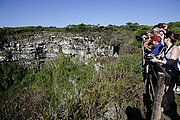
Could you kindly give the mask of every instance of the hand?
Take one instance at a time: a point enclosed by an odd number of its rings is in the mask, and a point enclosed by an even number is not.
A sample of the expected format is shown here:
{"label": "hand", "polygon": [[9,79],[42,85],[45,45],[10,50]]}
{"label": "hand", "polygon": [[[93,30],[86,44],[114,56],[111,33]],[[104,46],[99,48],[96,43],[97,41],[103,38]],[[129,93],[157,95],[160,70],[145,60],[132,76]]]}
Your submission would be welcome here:
{"label": "hand", "polygon": [[168,29],[168,25],[166,23],[164,26],[165,31],[166,30]]}
{"label": "hand", "polygon": [[166,86],[165,89],[166,93],[169,89],[169,86]]}
{"label": "hand", "polygon": [[160,59],[161,57],[161,55],[158,55],[157,58]]}
{"label": "hand", "polygon": [[159,62],[159,60],[155,57],[152,59],[150,60],[153,62]]}

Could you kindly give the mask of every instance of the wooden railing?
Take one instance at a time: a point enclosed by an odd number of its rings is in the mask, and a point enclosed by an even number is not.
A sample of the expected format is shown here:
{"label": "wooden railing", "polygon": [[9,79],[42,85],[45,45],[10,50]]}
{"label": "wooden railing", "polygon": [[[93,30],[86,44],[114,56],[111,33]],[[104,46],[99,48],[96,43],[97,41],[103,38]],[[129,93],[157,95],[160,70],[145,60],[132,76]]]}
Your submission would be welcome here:
{"label": "wooden railing", "polygon": [[143,61],[144,73],[144,80],[146,88],[146,94],[149,94],[152,101],[152,106],[151,110],[152,110],[151,116],[151,120],[160,120],[161,118],[161,105],[164,93],[165,87],[165,82],[171,81],[170,80],[170,75],[164,70],[160,64],[156,63],[154,63],[150,61],[152,58],[147,56],[146,53],[143,52],[144,57]]}

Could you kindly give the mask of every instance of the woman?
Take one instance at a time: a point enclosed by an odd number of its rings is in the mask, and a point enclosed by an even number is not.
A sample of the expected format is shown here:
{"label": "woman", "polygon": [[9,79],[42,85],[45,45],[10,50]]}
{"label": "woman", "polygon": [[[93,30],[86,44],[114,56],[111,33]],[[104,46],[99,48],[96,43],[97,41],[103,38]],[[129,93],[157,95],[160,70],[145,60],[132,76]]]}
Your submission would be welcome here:
{"label": "woman", "polygon": [[166,35],[165,39],[164,40],[165,44],[167,45],[167,49],[162,53],[161,59],[158,59],[154,57],[151,61],[154,62],[160,63],[162,66],[167,72],[171,77],[171,78],[170,82],[165,81],[165,93],[163,99],[162,105],[163,109],[163,111],[169,111],[171,109],[171,105],[174,101],[174,94],[173,89],[174,85],[177,80],[176,79],[178,78],[176,73],[178,72],[178,61],[179,63],[178,59],[180,52],[178,48],[175,44],[176,40],[174,38],[174,34],[172,32],[168,32]]}
{"label": "woman", "polygon": [[150,54],[152,51],[153,46],[152,39],[150,37],[146,37],[145,40],[144,44],[145,52],[145,53]]}

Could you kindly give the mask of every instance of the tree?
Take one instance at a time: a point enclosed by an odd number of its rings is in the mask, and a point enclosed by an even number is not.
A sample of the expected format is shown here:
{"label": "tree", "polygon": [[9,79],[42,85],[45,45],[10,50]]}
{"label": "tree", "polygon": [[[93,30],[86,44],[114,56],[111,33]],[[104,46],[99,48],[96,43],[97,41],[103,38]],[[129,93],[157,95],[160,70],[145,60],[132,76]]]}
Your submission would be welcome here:
{"label": "tree", "polygon": [[142,37],[142,35],[146,33],[147,31],[152,29],[152,26],[142,25],[138,27],[135,32],[136,38],[138,41],[141,41]]}
{"label": "tree", "polygon": [[131,30],[133,31],[137,29],[139,25],[140,24],[136,23],[129,22],[125,24],[127,25],[127,27]]}

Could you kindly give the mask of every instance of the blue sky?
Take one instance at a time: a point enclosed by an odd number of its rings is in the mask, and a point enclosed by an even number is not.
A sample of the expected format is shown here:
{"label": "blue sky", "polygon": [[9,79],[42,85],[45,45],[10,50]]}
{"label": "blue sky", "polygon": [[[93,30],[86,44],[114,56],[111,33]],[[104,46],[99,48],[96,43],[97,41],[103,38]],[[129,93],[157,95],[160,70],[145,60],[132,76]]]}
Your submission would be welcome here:
{"label": "blue sky", "polygon": [[0,0],[0,27],[6,27],[29,26],[39,26],[37,25],[45,26],[49,26],[64,27],[71,24],[80,24],[80,23],[97,25],[98,24],[106,26],[110,24],[115,25],[124,25],[128,22],[136,22],[142,25],[155,25],[161,22],[165,22],[166,23],[171,22],[180,21],[180,0]]}

